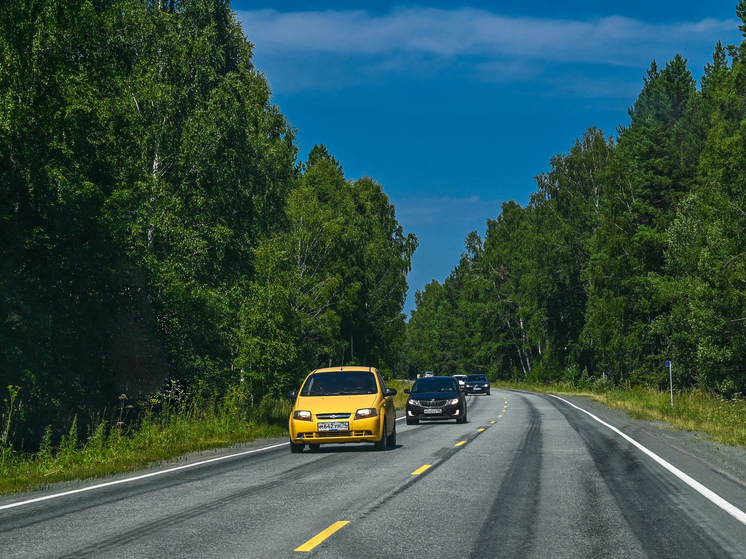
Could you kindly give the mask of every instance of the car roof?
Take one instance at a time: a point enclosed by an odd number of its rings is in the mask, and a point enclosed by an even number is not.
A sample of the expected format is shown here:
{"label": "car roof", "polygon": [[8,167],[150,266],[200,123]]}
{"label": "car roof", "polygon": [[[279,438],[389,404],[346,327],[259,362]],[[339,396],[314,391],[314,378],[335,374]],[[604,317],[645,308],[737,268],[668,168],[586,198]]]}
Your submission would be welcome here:
{"label": "car roof", "polygon": [[357,366],[340,366],[336,367],[331,367],[315,369],[313,373],[336,373],[349,372],[377,372],[377,369],[373,367]]}

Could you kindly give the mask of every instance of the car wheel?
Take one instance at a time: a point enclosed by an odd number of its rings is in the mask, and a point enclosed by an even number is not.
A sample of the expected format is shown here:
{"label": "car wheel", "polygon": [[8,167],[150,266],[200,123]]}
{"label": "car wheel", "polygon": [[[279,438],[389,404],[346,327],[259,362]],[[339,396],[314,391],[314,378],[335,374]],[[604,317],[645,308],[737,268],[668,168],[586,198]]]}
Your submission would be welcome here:
{"label": "car wheel", "polygon": [[291,439],[290,443],[290,447],[291,453],[302,453],[304,448],[304,443],[294,443]]}
{"label": "car wheel", "polygon": [[383,426],[381,439],[379,441],[375,441],[374,444],[375,450],[381,451],[386,449],[387,445],[387,439],[388,439],[386,431],[387,427],[384,420],[384,424]]}
{"label": "car wheel", "polygon": [[387,446],[390,447],[395,447],[396,445],[396,423],[394,423],[394,427],[391,434],[388,437],[387,442]]}
{"label": "car wheel", "polygon": [[320,448],[320,444],[318,443],[309,443],[309,449],[312,451],[318,451]]}
{"label": "car wheel", "polygon": [[465,423],[467,417],[463,416],[455,419],[457,424],[461,424]]}
{"label": "car wheel", "polygon": [[409,417],[406,421],[407,425],[416,425],[420,422],[416,419],[409,419]]}

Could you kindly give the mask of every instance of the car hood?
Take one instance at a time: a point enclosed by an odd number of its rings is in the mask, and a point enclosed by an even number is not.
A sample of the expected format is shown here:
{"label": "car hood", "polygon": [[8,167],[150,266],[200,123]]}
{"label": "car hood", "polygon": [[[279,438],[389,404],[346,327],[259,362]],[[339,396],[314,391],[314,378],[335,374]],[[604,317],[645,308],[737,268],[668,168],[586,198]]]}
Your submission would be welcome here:
{"label": "car hood", "polygon": [[348,412],[353,413],[359,409],[370,407],[376,407],[379,398],[379,394],[364,394],[362,395],[341,395],[319,396],[299,396],[296,401],[295,409],[302,410],[308,410],[315,414],[326,413]]}
{"label": "car hood", "polygon": [[417,392],[409,394],[412,399],[421,400],[443,400],[457,398],[458,394],[455,392]]}

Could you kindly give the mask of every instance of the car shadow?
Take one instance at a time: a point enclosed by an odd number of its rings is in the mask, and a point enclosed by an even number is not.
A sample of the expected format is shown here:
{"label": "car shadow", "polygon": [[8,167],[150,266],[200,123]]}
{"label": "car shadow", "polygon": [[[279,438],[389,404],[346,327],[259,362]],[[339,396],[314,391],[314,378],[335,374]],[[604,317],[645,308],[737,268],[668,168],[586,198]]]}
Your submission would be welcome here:
{"label": "car shadow", "polygon": [[354,444],[341,444],[337,445],[331,444],[324,444],[318,449],[304,449],[304,453],[315,454],[335,454],[339,453],[382,452],[392,451],[403,447],[399,444],[387,448],[383,451],[376,450],[373,444],[359,443]]}

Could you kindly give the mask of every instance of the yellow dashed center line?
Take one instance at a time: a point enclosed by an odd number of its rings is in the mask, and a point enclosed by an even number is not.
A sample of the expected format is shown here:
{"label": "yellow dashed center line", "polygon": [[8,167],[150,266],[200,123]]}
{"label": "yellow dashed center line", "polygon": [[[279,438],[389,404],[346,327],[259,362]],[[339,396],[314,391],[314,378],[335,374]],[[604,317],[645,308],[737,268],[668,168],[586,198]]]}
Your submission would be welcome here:
{"label": "yellow dashed center line", "polygon": [[485,430],[485,428],[482,428],[478,429],[478,432],[481,432]]}
{"label": "yellow dashed center line", "polygon": [[340,529],[349,523],[349,521],[338,521],[296,549],[294,550],[299,552],[310,551]]}
{"label": "yellow dashed center line", "polygon": [[414,471],[411,475],[418,475],[422,473],[431,467],[433,465],[427,464]]}
{"label": "yellow dashed center line", "polygon": [[462,441],[460,442],[455,445],[456,447],[461,446],[467,443],[465,442],[467,441]]}

